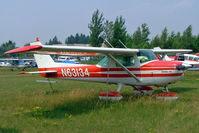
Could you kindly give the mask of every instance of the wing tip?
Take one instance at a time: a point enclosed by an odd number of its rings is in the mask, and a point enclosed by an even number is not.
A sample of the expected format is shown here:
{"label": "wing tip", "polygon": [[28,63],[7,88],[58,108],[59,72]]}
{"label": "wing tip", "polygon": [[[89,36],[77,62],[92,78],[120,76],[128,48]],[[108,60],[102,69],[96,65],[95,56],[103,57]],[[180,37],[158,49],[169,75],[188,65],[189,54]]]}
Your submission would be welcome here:
{"label": "wing tip", "polygon": [[9,54],[18,53],[32,51],[37,50],[42,48],[42,46],[40,45],[29,45],[31,46],[27,46],[15,49],[5,52],[3,53],[5,54]]}

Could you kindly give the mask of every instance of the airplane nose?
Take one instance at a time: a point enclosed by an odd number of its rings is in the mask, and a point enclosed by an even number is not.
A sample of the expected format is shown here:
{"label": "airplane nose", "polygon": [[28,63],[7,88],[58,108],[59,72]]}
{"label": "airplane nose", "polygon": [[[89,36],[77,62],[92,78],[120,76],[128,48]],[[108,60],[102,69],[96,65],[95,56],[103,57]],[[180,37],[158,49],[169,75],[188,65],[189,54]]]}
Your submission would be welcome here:
{"label": "airplane nose", "polygon": [[187,70],[188,68],[192,68],[193,66],[194,65],[186,64],[182,63],[184,64],[176,66],[176,69],[181,70]]}

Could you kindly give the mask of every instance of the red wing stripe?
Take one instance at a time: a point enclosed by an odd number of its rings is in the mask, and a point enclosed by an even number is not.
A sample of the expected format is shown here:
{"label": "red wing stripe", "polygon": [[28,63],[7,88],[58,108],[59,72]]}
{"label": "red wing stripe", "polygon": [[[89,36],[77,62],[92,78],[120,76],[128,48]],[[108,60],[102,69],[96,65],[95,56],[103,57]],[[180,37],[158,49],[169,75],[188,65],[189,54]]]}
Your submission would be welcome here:
{"label": "red wing stripe", "polygon": [[[110,74],[94,73],[90,73],[90,76],[88,76],[90,77],[86,76],[82,78],[107,78],[107,77],[114,78],[128,78],[132,77],[128,74]],[[144,77],[142,78],[147,77],[167,77],[180,76],[183,74],[181,73],[174,73],[170,74],[135,74],[136,77]],[[60,74],[54,75],[51,76],[59,77],[63,77],[63,75],[59,73]],[[82,77],[76,77],[70,76],[72,77],[65,77],[68,78],[80,78]]]}

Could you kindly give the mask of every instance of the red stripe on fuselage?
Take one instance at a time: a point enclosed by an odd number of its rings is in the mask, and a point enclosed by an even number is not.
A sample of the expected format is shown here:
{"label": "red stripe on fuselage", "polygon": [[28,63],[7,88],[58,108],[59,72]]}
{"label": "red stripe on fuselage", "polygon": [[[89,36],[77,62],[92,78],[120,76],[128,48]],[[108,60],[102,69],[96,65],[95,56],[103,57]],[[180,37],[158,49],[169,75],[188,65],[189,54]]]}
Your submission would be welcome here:
{"label": "red stripe on fuselage", "polygon": [[[116,72],[120,72],[125,71],[121,68],[103,68],[99,67],[96,65],[87,65],[83,66],[70,66],[66,67],[50,68],[39,68],[39,71],[48,71],[55,70],[59,73],[55,74],[41,74],[42,76],[47,77],[70,77],[83,78],[90,77],[88,78],[101,77],[116,77],[114,78],[132,77],[128,74],[112,74],[100,73],[103,72],[111,72],[115,71]],[[153,61],[143,65],[139,68],[128,68],[129,71],[149,71],[160,70],[164,71],[171,70],[176,70],[175,66],[183,64],[181,62],[165,61]],[[181,73],[164,73],[159,72],[161,73],[157,73],[139,74],[135,74],[136,77],[165,77],[176,76],[180,76],[183,74]],[[87,69],[89,73],[89,75],[80,76],[79,74],[75,73],[73,74],[76,76],[69,76],[66,74],[62,74],[64,69],[65,73],[68,71],[69,68],[69,73],[73,71],[73,70],[78,71],[79,71],[80,68],[84,73],[86,70]]]}
{"label": "red stripe on fuselage", "polygon": [[[56,74],[41,74],[42,76],[47,77],[52,77],[56,78],[55,77],[59,78],[63,77],[68,78],[108,78],[106,77],[113,78],[128,78],[132,76],[128,74],[111,74],[95,73],[91,73],[89,74],[91,75],[82,77],[80,76],[64,76],[60,73]],[[147,77],[171,77],[178,76],[182,76],[182,73],[171,73],[169,74],[135,74],[136,77],[146,78]]]}

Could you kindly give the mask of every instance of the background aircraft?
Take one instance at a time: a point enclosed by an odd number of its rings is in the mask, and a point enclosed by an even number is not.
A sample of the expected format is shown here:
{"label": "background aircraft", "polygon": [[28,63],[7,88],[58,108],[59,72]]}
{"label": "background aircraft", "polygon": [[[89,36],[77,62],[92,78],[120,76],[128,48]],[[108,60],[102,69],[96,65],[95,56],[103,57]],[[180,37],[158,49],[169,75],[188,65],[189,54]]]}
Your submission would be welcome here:
{"label": "background aircraft", "polygon": [[36,67],[36,64],[34,58],[0,58],[0,66],[4,67],[15,68],[21,68],[23,69],[29,67]]}
{"label": "background aircraft", "polygon": [[[198,57],[196,53],[195,55],[193,54],[187,54],[177,53],[176,56],[169,56],[166,54],[158,55],[158,56],[161,60],[172,61],[179,61],[184,63],[185,64],[192,65],[192,67],[187,70],[199,70],[199,55]],[[153,48],[156,49],[162,49],[158,47],[155,47],[157,48]]]}

